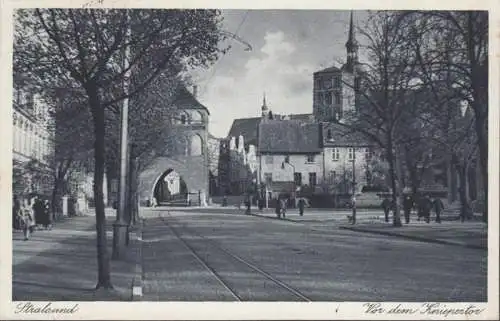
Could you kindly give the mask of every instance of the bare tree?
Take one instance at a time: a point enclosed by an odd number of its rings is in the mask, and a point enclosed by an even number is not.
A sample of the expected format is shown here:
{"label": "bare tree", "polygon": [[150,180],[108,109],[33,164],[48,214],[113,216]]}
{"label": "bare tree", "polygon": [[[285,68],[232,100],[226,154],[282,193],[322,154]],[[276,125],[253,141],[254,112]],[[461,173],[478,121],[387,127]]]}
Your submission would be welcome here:
{"label": "bare tree", "polygon": [[358,105],[355,111],[350,113],[345,113],[344,119],[336,121],[354,132],[360,132],[368,139],[375,143],[383,150],[384,158],[387,162],[394,207],[393,225],[397,227],[402,226],[400,215],[400,198],[402,194],[400,154],[405,137],[401,134],[404,130],[404,119],[408,105],[417,88],[414,82],[415,56],[408,44],[408,39],[412,37],[410,23],[400,18],[400,13],[396,12],[383,11],[372,13],[365,29],[361,30],[361,35],[367,39],[367,44],[364,48],[369,60],[362,68],[356,68],[354,76],[357,80],[353,82],[346,81],[344,84],[354,89],[359,97]]}

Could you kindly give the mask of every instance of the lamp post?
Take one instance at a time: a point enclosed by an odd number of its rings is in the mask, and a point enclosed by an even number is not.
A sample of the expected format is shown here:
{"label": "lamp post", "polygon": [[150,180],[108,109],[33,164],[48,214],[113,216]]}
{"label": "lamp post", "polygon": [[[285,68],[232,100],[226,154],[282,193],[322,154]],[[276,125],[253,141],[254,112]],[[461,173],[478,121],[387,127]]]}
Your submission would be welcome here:
{"label": "lamp post", "polygon": [[352,162],[353,178],[352,197],[352,224],[354,225],[356,222],[356,175],[355,163],[356,163],[356,152],[354,146],[353,149],[353,157]]}
{"label": "lamp post", "polygon": [[293,196],[295,201],[295,192],[296,188],[295,175],[295,166],[289,162],[289,158],[287,155],[284,162],[283,161],[281,167],[284,171],[285,167],[285,163],[291,166],[293,170],[293,179],[292,177],[293,185]]}
{"label": "lamp post", "polygon": [[[120,115],[121,117],[121,126],[120,155],[120,169],[119,192],[119,202],[117,211],[116,220],[113,224],[113,246],[112,259],[120,259],[123,255],[126,239],[127,229],[128,225],[124,218],[126,207],[127,172],[128,122],[128,115],[129,99],[125,97]],[[123,85],[124,93],[128,95],[129,78],[130,74],[128,57],[130,52],[130,47],[126,45],[125,52],[125,57],[123,65],[124,70],[127,70],[124,75],[124,81]],[[127,32],[126,37],[130,39],[130,27],[127,27]],[[128,14],[127,16],[127,24],[128,22]]]}

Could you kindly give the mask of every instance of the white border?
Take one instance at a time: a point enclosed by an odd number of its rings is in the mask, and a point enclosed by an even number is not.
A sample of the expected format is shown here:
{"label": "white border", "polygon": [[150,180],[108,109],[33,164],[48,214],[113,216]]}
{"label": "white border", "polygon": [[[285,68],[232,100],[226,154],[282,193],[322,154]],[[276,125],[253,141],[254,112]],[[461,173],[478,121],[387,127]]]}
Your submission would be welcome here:
{"label": "white border", "polygon": [[[1,26],[0,39],[2,43],[0,61],[3,71],[0,78],[1,100],[2,104],[0,122],[0,145],[2,153],[0,159],[0,225],[2,230],[0,234],[1,253],[0,258],[0,319],[125,319],[155,319],[184,320],[202,319],[229,320],[286,319],[298,320],[305,319],[321,320],[340,319],[408,319],[423,318],[418,314],[409,316],[371,315],[363,314],[363,303],[346,302],[342,303],[233,303],[211,302],[203,303],[171,302],[161,303],[139,302],[122,303],[106,302],[79,302],[79,311],[72,315],[63,316],[34,314],[30,315],[17,315],[13,313],[15,306],[11,301],[11,268],[12,264],[11,219],[11,137],[12,53],[12,9],[24,7],[80,7],[84,4],[91,2],[93,7],[152,7],[195,8],[206,7],[226,9],[266,9],[439,9],[457,9],[466,10],[473,9],[490,10],[490,43],[489,82],[490,86],[489,105],[489,211],[488,303],[474,305],[486,309],[480,316],[472,319],[494,319],[499,317],[498,301],[499,297],[498,248],[499,214],[498,181],[499,175],[499,113],[500,71],[499,67],[500,53],[499,49],[500,25],[498,2],[493,0],[442,1],[428,0],[413,1],[367,0],[353,0],[335,3],[324,0],[284,0],[224,1],[180,0],[168,1],[139,1],[105,0],[100,6],[98,0],[82,1],[55,0],[31,1],[0,0]],[[468,303],[446,303],[447,307],[466,307]],[[414,308],[421,307],[421,303],[403,303],[405,307]],[[464,319],[463,315],[445,318],[452,320]],[[397,305],[397,303],[382,303],[387,308]],[[425,316],[426,319],[443,319],[443,317],[434,317]],[[71,306],[70,302],[64,302],[64,306]]]}

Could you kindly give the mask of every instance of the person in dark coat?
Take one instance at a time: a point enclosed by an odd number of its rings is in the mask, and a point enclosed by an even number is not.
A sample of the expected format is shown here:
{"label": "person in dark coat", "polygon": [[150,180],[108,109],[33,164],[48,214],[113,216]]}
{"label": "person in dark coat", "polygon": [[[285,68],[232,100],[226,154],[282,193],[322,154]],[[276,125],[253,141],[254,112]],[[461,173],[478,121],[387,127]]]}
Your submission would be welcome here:
{"label": "person in dark coat", "polygon": [[441,199],[436,197],[433,202],[433,206],[436,213],[436,223],[441,223],[441,220],[440,215],[444,208],[444,205]]}
{"label": "person in dark coat", "polygon": [[51,221],[50,208],[50,204],[48,200],[45,200],[43,203],[43,225],[45,229],[49,229],[51,226]]}
{"label": "person in dark coat", "polygon": [[251,212],[251,196],[249,195],[247,195],[245,199],[246,214],[250,214]]}
{"label": "person in dark coat", "polygon": [[17,230],[21,228],[20,220],[20,216],[21,204],[17,196],[14,196],[13,203],[12,211],[13,225],[12,227]]}
{"label": "person in dark coat", "polygon": [[403,202],[404,214],[406,224],[409,224],[410,222],[410,217],[411,211],[414,205],[414,202],[412,196],[408,195],[406,195]]}
{"label": "person in dark coat", "polygon": [[305,202],[303,198],[300,198],[298,201],[299,212],[300,216],[303,216],[305,206]]}
{"label": "person in dark coat", "polygon": [[384,211],[385,217],[385,222],[389,222],[389,213],[391,209],[391,201],[386,197],[383,201],[381,205]]}
{"label": "person in dark coat", "polygon": [[33,211],[35,218],[35,223],[37,227],[41,225],[43,225],[43,219],[44,211],[42,202],[39,197],[35,197],[34,199],[33,206]]}
{"label": "person in dark coat", "polygon": [[276,199],[275,212],[278,218],[282,217],[281,216],[281,202],[279,198]]}
{"label": "person in dark coat", "polygon": [[430,199],[429,195],[419,199],[419,212],[424,218],[427,223],[431,222],[430,221],[430,213],[432,209],[433,205],[431,200]]}

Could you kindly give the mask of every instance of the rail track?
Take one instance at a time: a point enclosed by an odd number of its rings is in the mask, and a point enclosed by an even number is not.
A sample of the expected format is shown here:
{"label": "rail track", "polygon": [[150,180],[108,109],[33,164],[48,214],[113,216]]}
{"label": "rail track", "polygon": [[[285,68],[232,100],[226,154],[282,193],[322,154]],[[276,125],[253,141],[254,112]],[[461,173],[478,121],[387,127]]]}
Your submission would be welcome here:
{"label": "rail track", "polygon": [[[204,268],[211,273],[214,277],[230,294],[236,301],[251,301],[251,299],[245,298],[244,290],[249,290],[240,288],[231,284],[231,277],[221,275],[212,265],[207,259],[201,256],[194,241],[189,242],[183,235],[188,235],[195,236],[199,241],[203,241],[204,247],[208,246],[224,256],[228,259],[236,263],[262,278],[271,281],[279,290],[287,293],[289,300],[282,301],[300,301],[311,302],[312,300],[298,290],[278,279],[274,276],[263,270],[247,260],[222,247],[212,240],[196,232],[180,223],[167,212],[168,218],[160,214],[158,215],[161,220],[189,251]],[[173,226],[172,221],[182,226],[183,231],[182,235],[179,231],[179,228]],[[211,253],[213,257],[213,252],[209,252]]]}

